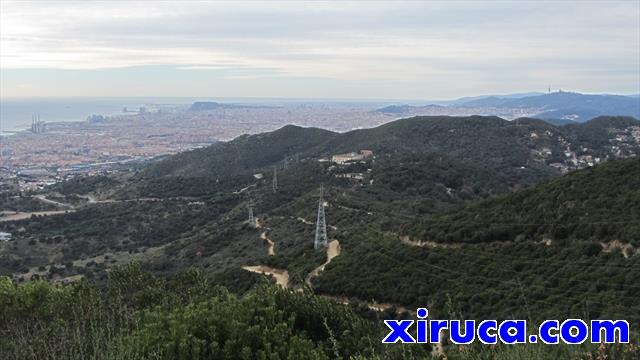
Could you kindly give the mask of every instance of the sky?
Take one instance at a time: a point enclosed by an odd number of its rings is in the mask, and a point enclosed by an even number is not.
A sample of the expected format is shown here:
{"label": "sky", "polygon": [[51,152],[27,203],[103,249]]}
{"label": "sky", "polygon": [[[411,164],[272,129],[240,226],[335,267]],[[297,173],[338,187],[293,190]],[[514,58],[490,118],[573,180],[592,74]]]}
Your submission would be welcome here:
{"label": "sky", "polygon": [[69,96],[274,97],[376,99],[447,99],[465,96],[556,89],[593,93],[640,94],[640,1],[445,1],[375,2],[173,1],[27,1],[0,0],[0,97]]}

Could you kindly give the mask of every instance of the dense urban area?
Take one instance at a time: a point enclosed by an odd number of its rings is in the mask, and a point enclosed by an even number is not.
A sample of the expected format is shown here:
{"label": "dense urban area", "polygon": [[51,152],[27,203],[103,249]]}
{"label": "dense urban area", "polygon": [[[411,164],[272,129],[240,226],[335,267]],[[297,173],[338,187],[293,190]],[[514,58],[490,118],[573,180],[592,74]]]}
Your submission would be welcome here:
{"label": "dense urban area", "polygon": [[[0,176],[5,179],[14,178],[20,190],[34,189],[82,174],[87,175],[105,174],[124,165],[145,163],[155,158],[209,145],[217,141],[227,141],[243,134],[252,134],[271,131],[288,124],[310,127],[318,127],[340,132],[377,126],[405,115],[378,109],[378,103],[331,103],[313,102],[266,106],[262,105],[226,105],[213,102],[200,102],[189,107],[148,105],[134,111],[124,108],[122,114],[109,116],[91,114],[85,121],[48,123],[36,114],[31,128],[2,138],[2,145],[0,149]],[[467,115],[477,113],[490,113],[496,109],[488,108],[465,108],[434,106],[408,110],[408,114],[428,115],[433,114]],[[532,110],[517,110],[509,109],[500,111],[508,118],[532,113]]]}

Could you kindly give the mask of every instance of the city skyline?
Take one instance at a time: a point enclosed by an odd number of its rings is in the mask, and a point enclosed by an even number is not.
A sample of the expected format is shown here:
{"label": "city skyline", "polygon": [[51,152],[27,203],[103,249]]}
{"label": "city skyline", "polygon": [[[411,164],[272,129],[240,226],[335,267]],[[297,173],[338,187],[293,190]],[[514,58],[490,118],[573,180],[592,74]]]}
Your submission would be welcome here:
{"label": "city skyline", "polygon": [[2,97],[63,96],[236,97],[362,99],[452,99],[465,96],[559,89],[591,93],[639,94],[640,88],[640,4],[632,1],[602,2],[520,2],[516,4],[499,1],[471,2],[321,2],[303,3],[281,2],[152,2],[2,1],[0,63]]}

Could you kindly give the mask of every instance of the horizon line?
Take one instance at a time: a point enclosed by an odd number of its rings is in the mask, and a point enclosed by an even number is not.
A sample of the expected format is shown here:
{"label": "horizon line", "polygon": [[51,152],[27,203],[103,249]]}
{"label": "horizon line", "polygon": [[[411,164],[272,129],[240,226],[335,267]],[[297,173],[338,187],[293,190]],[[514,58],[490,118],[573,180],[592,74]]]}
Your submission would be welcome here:
{"label": "horizon line", "polygon": [[556,90],[551,92],[533,91],[522,91],[494,94],[487,94],[465,95],[452,98],[428,99],[430,98],[375,98],[341,97],[337,98],[311,97],[290,97],[284,96],[278,97],[256,96],[238,96],[186,95],[139,95],[135,96],[99,95],[73,95],[61,96],[57,95],[7,96],[0,96],[0,101],[5,100],[34,99],[97,99],[95,98],[108,99],[162,98],[187,99],[201,99],[213,101],[217,99],[245,99],[268,100],[285,100],[308,101],[336,101],[355,102],[362,101],[366,102],[383,101],[428,101],[449,102],[465,98],[476,97],[508,96],[532,93],[532,95],[522,97],[545,95],[555,93],[572,93],[584,95],[601,95],[624,96],[629,97],[640,96],[640,92],[631,93],[615,92],[586,92],[562,90]]}

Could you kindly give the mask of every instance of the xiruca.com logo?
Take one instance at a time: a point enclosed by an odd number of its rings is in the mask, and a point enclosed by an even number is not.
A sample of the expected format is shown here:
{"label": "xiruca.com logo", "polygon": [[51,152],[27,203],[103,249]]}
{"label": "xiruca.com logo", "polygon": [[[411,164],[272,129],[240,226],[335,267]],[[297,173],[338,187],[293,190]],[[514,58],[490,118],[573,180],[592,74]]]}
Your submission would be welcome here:
{"label": "xiruca.com logo", "polygon": [[499,322],[495,320],[484,320],[478,323],[474,320],[427,320],[429,312],[426,308],[418,308],[416,313],[418,320],[383,320],[390,330],[382,343],[440,343],[442,339],[441,334],[447,331],[451,344],[468,344],[478,341],[484,344],[496,344],[500,342],[507,344],[521,344],[541,342],[547,344],[581,344],[587,341],[594,343],[629,343],[630,324],[625,320],[592,320],[589,324],[581,319],[553,320],[543,321],[533,333],[528,331],[526,320],[506,320]]}

